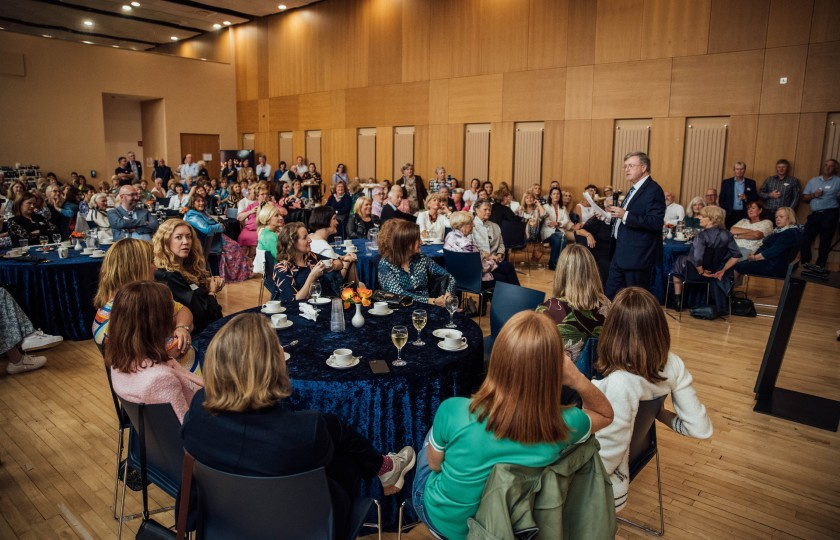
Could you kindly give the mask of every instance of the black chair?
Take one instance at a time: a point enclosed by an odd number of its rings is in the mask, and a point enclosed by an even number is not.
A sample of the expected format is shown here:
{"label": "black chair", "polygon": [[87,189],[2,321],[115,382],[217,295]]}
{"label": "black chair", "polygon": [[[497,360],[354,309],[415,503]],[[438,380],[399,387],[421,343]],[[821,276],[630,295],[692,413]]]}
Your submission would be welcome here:
{"label": "black chair", "polygon": [[[113,500],[113,515],[114,519],[118,519],[117,508],[117,500],[120,481],[120,467],[123,457],[123,450],[125,447],[125,431],[131,427],[130,419],[121,405],[118,397],[113,389],[111,374],[109,366],[105,365],[105,370],[110,392],[113,400],[118,423],[118,441],[116,455],[116,465],[114,489]],[[105,351],[102,345],[96,344],[97,347],[104,359]]]}
{"label": "black chair", "polygon": [[456,283],[456,291],[463,297],[464,292],[479,295],[479,322],[485,310],[486,302],[486,295],[491,295],[496,281],[482,282],[483,271],[480,252],[455,252],[448,250],[444,250],[445,269],[452,275]]}
{"label": "black chair", "polygon": [[194,228],[197,237],[202,245],[203,250],[207,267],[211,274],[215,276],[219,275],[219,264],[221,254],[219,250],[212,250],[212,245],[217,233],[205,234]]}
{"label": "black chair", "polygon": [[664,525],[664,511],[662,501],[662,491],[661,476],[655,424],[656,416],[667,396],[667,395],[650,400],[641,401],[635,418],[629,452],[629,465],[630,483],[654,457],[656,458],[657,484],[659,503],[660,526],[659,531],[617,515],[618,520],[657,536],[663,535],[665,530]]}
{"label": "black chair", "polygon": [[[510,261],[510,256],[512,252],[521,251],[525,251],[527,246],[526,237],[527,222],[520,220],[503,220],[500,226],[502,238],[506,251],[506,259]],[[530,264],[528,270],[530,276]]]}
{"label": "black chair", "polygon": [[[221,471],[195,461],[193,471],[198,503],[197,538],[247,538],[253,540],[282,538],[290,540],[335,539],[334,518],[328,480],[324,468],[282,477],[262,477],[244,476]],[[359,498],[353,502],[350,517],[350,534],[347,540],[356,538],[373,503],[371,498]]]}
{"label": "black chair", "polygon": [[514,315],[519,312],[533,310],[545,300],[545,293],[540,291],[506,283],[498,282],[495,287],[490,309],[490,334],[484,338],[485,361],[488,361],[495,340],[505,323]]}
{"label": "black chair", "polygon": [[[170,404],[139,404],[121,400],[122,406],[130,420],[135,431],[130,432],[129,443],[129,455],[124,467],[124,475],[130,465],[140,470],[143,484],[142,493],[144,512],[128,516],[124,516],[125,496],[125,482],[123,486],[118,538],[121,538],[123,522],[174,509],[174,505],[151,511],[148,510],[148,480],[173,498],[177,497],[181,479],[183,456],[183,448],[180,436],[181,425]],[[136,431],[138,441],[136,445],[131,443]]]}
{"label": "black chair", "polygon": [[165,208],[169,206],[170,198],[171,197],[165,197],[161,198],[157,198],[157,202],[163,207]]}

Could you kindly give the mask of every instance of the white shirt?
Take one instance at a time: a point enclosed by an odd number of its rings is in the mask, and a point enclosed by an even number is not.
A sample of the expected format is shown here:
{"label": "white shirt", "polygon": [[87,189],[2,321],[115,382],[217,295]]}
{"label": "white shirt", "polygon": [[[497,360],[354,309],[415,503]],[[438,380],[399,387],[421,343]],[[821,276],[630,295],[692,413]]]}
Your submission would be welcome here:
{"label": "white shirt", "polygon": [[237,213],[240,213],[244,212],[247,207],[255,201],[251,200],[246,197],[245,197],[239,201],[237,205]]}
{"label": "white shirt", "polygon": [[[425,241],[443,241],[444,239],[445,228],[449,227],[449,219],[440,212],[439,211],[436,221],[432,222],[427,211],[420,211],[417,215],[416,221],[421,233],[421,238]],[[423,237],[423,231],[428,232],[427,236]]]}
{"label": "white shirt", "polygon": [[197,177],[199,172],[199,168],[197,163],[194,162],[189,164],[185,163],[179,167],[179,175],[183,182],[189,178],[193,178]]}
{"label": "white shirt", "polygon": [[340,257],[333,249],[327,241],[321,239],[317,239],[310,234],[311,244],[310,248],[312,252],[322,256],[327,257],[331,259],[336,259]]}
{"label": "white shirt", "polygon": [[[633,193],[626,196],[622,204],[622,208],[628,208],[630,203],[632,199],[639,191],[643,184],[649,177],[649,175],[647,175],[632,185]],[[625,211],[624,215],[617,225],[613,231],[613,236],[617,238],[619,228],[625,223],[629,212]]]}
{"label": "white shirt", "polygon": [[683,220],[685,216],[685,211],[682,205],[678,204],[680,203],[673,202],[666,207],[665,215],[664,220],[665,224],[669,224],[676,225],[678,222]]}
{"label": "white shirt", "polygon": [[258,178],[260,178],[261,174],[265,174],[265,179],[270,180],[270,176],[272,168],[272,166],[266,163],[265,165],[257,165],[255,170]]}
{"label": "white shirt", "polygon": [[169,202],[168,209],[173,210],[179,210],[187,206],[189,199],[189,195],[184,193],[179,200],[178,194],[171,197]]}
{"label": "white shirt", "polygon": [[570,225],[570,219],[564,207],[558,205],[556,211],[552,203],[547,203],[542,207],[545,211],[544,221],[555,221],[559,223],[559,227],[555,228],[548,226],[547,223],[543,225],[541,232],[542,239],[545,240],[557,231],[563,231]]}

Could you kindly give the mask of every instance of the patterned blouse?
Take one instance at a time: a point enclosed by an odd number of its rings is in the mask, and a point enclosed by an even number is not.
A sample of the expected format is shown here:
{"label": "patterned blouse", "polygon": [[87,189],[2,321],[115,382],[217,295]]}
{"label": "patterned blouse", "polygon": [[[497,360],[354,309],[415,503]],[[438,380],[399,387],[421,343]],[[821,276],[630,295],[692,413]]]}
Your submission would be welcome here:
{"label": "patterned blouse", "polygon": [[609,308],[609,304],[602,305],[596,310],[578,310],[571,307],[565,297],[551,298],[536,308],[536,312],[544,312],[554,320],[563,341],[564,348],[570,355],[573,361],[576,361],[587,341],[591,337],[600,337]]}
{"label": "patterned blouse", "polygon": [[[303,266],[297,266],[289,261],[284,260],[278,261],[274,268],[273,278],[277,291],[272,295],[272,299],[287,302],[293,301],[300,290],[306,282],[313,268],[321,260],[331,261],[329,258],[320,256],[310,251],[304,257],[304,262]],[[336,295],[337,291],[332,279],[337,275],[340,282],[341,278],[340,272],[327,272],[318,281],[322,284],[322,296]]]}
{"label": "patterned blouse", "polygon": [[430,258],[422,254],[414,254],[410,260],[408,273],[384,258],[380,259],[378,271],[379,282],[384,290],[401,295],[405,295],[422,302],[428,302],[430,293],[429,288],[431,278],[447,279],[446,292],[454,293],[456,282],[449,273]]}

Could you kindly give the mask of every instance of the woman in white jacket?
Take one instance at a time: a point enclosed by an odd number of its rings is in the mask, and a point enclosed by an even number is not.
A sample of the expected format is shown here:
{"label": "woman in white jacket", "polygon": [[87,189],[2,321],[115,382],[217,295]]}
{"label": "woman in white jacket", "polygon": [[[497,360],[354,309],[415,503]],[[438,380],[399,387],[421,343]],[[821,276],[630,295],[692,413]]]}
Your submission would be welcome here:
{"label": "woman in white jacket", "polygon": [[87,221],[93,222],[97,230],[98,244],[113,244],[113,236],[111,226],[107,216],[108,208],[108,196],[103,193],[98,193],[93,195],[91,199],[90,210],[86,218]]}
{"label": "woman in white jacket", "polygon": [[541,231],[542,239],[550,244],[551,250],[549,261],[549,269],[553,271],[556,267],[556,263],[559,255],[566,243],[565,231],[570,228],[572,224],[569,216],[562,202],[562,190],[558,187],[552,187],[549,193],[548,202],[543,206],[544,210],[544,220]]}
{"label": "woman in white jacket", "polygon": [[612,483],[617,511],[622,509],[626,503],[629,485],[629,449],[639,402],[671,394],[674,412],[662,407],[656,419],[682,435],[700,439],[710,438],[713,431],[711,422],[692,385],[693,379],[680,357],[670,351],[670,335],[663,311],[651,293],[638,287],[624,288],[617,294],[606,319],[598,346],[598,359],[594,367],[605,376],[601,381],[592,381],[608,398],[614,410],[614,421],[595,435],[601,447],[600,455]]}

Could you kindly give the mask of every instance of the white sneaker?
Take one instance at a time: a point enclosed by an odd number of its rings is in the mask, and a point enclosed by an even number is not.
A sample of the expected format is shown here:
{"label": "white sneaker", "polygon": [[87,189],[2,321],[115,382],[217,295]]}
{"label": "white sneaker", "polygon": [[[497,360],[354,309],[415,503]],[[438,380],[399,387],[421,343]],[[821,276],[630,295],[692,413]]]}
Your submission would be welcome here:
{"label": "white sneaker", "polygon": [[22,342],[21,347],[25,351],[33,351],[51,348],[59,344],[63,341],[63,337],[46,334],[46,333],[39,329],[28,336],[26,336]]}
{"label": "white sneaker", "polygon": [[392,470],[382,474],[379,478],[383,486],[386,495],[391,495],[401,490],[404,484],[404,477],[415,465],[416,456],[412,447],[406,446],[397,453],[389,453],[388,455],[392,460],[393,466]]}
{"label": "white sneaker", "polygon": [[11,375],[29,371],[33,371],[39,369],[44,366],[47,360],[45,356],[31,356],[27,354],[22,356],[20,361],[16,363],[9,362],[6,369],[7,373]]}

